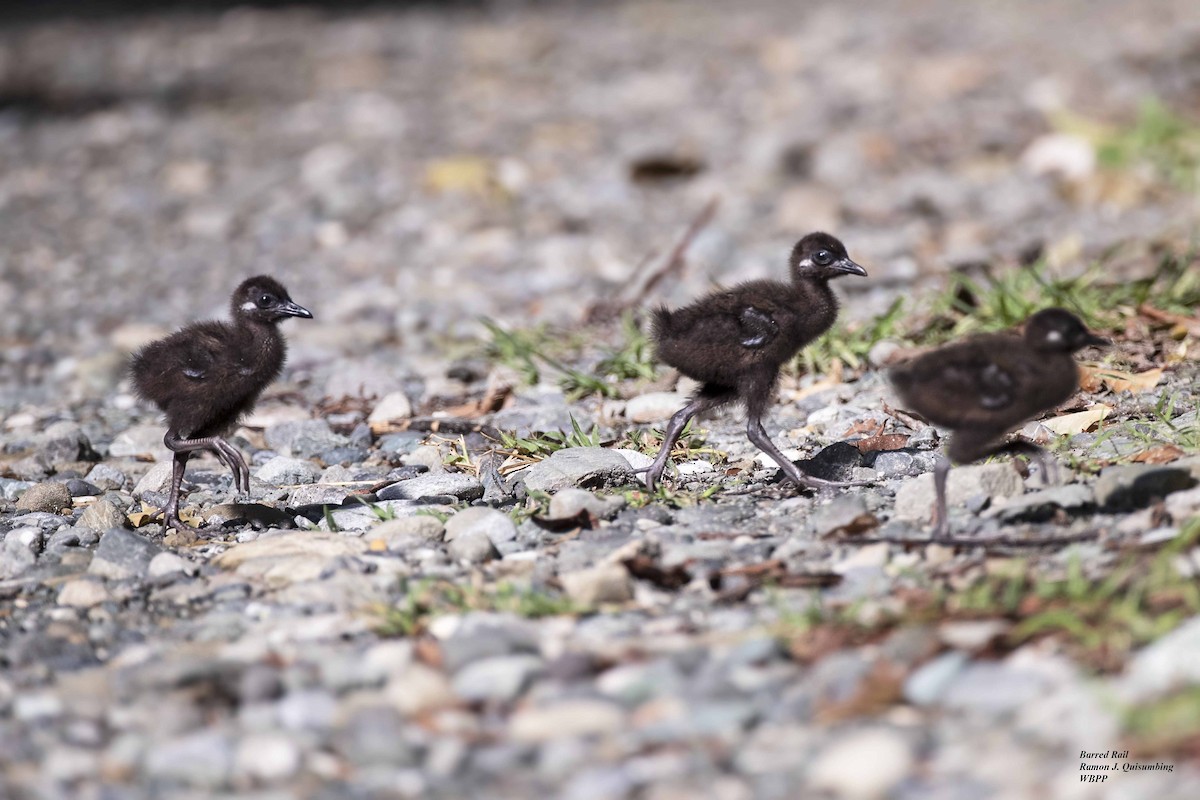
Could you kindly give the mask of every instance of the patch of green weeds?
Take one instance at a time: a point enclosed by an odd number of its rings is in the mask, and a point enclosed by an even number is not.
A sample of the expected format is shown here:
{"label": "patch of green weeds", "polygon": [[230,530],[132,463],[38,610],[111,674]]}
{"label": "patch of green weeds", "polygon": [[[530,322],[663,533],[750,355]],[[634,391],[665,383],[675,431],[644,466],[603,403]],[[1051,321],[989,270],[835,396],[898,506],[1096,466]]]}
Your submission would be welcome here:
{"label": "patch of green weeds", "polygon": [[503,582],[494,586],[478,588],[446,580],[427,579],[405,583],[403,596],[395,605],[382,610],[382,619],[376,630],[381,636],[414,636],[424,631],[432,620],[442,615],[481,611],[512,613],[527,618],[536,618],[580,613],[580,609],[565,596],[547,591]]}
{"label": "patch of green weeds", "polygon": [[[689,420],[673,446],[671,453],[672,460],[693,460],[708,456],[719,462],[727,459],[727,453],[707,446],[707,431],[693,428],[693,420]],[[647,429],[632,428],[628,431],[619,446],[624,449],[633,449],[646,455],[653,456],[657,454],[665,435],[663,430],[657,428]]]}
{"label": "patch of green weeds", "polygon": [[1093,141],[1097,151],[1097,161],[1103,168],[1123,170],[1145,168],[1153,170],[1157,177],[1187,191],[1196,191],[1200,186],[1200,126],[1175,113],[1158,99],[1148,99],[1141,105],[1138,115],[1131,125],[1122,128],[1094,125],[1075,125],[1076,132],[1081,132]]}
{"label": "patch of green weeds", "polygon": [[566,433],[558,431],[535,432],[528,436],[523,437],[504,431],[500,431],[500,450],[530,462],[542,460],[558,450],[574,447],[600,447],[603,442],[598,426],[594,425],[586,432],[572,414],[570,418],[572,430]]}
{"label": "patch of green weeds", "polygon": [[842,368],[857,370],[863,367],[868,353],[879,342],[886,339],[901,340],[909,337],[902,327],[906,314],[906,304],[903,297],[898,297],[885,312],[866,321],[837,322],[831,329],[801,351],[798,361],[804,372],[810,374],[818,373],[823,374]]}
{"label": "patch of green weeds", "polygon": [[1086,576],[1079,556],[1070,558],[1061,574],[1039,575],[1028,561],[1015,558],[1000,572],[986,576],[961,589],[919,589],[896,594],[901,608],[866,618],[853,607],[830,606],[814,601],[806,610],[780,614],[779,632],[795,651],[813,648],[812,640],[839,647],[848,642],[864,641],[899,625],[925,624],[950,619],[1007,619],[1013,626],[996,646],[1002,650],[1014,649],[1034,639],[1053,637],[1088,666],[1100,672],[1120,669],[1134,650],[1157,640],[1200,612],[1200,583],[1180,574],[1175,562],[1178,556],[1200,545],[1200,517],[1186,523],[1178,536],[1153,553],[1137,552],[1126,556],[1110,573],[1098,579]]}
{"label": "patch of green weeds", "polygon": [[1100,670],[1119,668],[1132,651],[1159,638],[1200,612],[1200,584],[1179,574],[1174,562],[1177,555],[1196,546],[1200,539],[1200,519],[1192,519],[1177,537],[1154,554],[1131,554],[1102,580],[1085,577],[1079,557],[1071,558],[1062,577],[1036,577],[1016,561],[1013,570],[1002,576],[990,576],[960,594],[946,597],[946,611],[974,616],[1004,616],[1015,623],[1007,636],[1007,645],[1014,647],[1039,636],[1057,636],[1084,658],[1085,662]]}
{"label": "patch of green weeds", "polygon": [[622,319],[620,345],[606,349],[592,369],[580,369],[566,362],[579,360],[584,350],[594,350],[585,346],[584,334],[556,334],[545,326],[529,329],[507,331],[491,320],[481,320],[491,336],[484,349],[485,356],[495,362],[504,364],[515,370],[528,385],[542,381],[543,369],[547,368],[557,375],[556,382],[570,401],[590,396],[615,397],[620,395],[619,382],[629,380],[653,380],[657,374],[650,341],[632,314],[628,312]]}
{"label": "patch of green weeds", "polygon": [[493,361],[507,366],[516,371],[526,384],[536,384],[542,379],[538,362],[544,350],[554,340],[545,325],[529,329],[506,330],[492,320],[482,318],[481,322],[490,334],[490,339],[485,345],[484,350],[486,357]]}
{"label": "patch of green weeds", "polygon": [[1181,421],[1181,414],[1177,411],[1178,393],[1164,391],[1148,414],[1128,418],[1108,426],[1098,434],[1092,445],[1093,449],[1104,442],[1118,437],[1132,440],[1134,444],[1124,456],[1134,456],[1156,446],[1174,446],[1189,454],[1200,452],[1200,420],[1194,414],[1188,422]]}
{"label": "patch of green weeds", "polygon": [[656,376],[655,363],[649,338],[641,329],[632,313],[627,312],[622,318],[622,345],[611,351],[597,364],[597,371],[602,375],[614,378],[618,380],[633,379],[653,380]]}
{"label": "patch of green weeds", "polygon": [[1127,709],[1123,715],[1123,726],[1126,743],[1133,752],[1135,758],[1148,758],[1176,756],[1189,756],[1193,758],[1200,754],[1200,687],[1189,687],[1161,699]]}
{"label": "patch of green weeds", "polygon": [[549,508],[551,497],[548,493],[536,490],[530,490],[523,503],[514,506],[508,513],[514,524],[519,525],[534,516],[546,516],[549,512]]}
{"label": "patch of green weeds", "polygon": [[623,496],[628,506],[635,509],[654,504],[664,505],[675,508],[681,508],[690,507],[718,495],[723,487],[717,484],[696,492],[675,488],[664,483],[660,482],[652,493],[643,488],[628,489],[623,492]]}

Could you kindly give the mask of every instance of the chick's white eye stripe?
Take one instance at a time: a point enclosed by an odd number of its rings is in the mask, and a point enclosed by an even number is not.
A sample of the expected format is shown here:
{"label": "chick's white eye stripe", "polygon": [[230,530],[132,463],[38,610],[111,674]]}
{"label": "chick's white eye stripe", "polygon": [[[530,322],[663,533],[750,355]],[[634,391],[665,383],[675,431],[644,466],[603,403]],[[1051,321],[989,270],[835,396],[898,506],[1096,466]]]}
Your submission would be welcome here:
{"label": "chick's white eye stripe", "polygon": [[1054,330],[1047,333],[1046,340],[1052,342],[1057,342],[1062,341],[1062,333],[1056,330]]}
{"label": "chick's white eye stripe", "polygon": [[243,310],[253,310],[257,308],[257,304],[251,301],[244,303],[239,307]]}
{"label": "chick's white eye stripe", "polygon": [[811,259],[805,258],[797,262],[797,267],[809,267],[813,266]]}

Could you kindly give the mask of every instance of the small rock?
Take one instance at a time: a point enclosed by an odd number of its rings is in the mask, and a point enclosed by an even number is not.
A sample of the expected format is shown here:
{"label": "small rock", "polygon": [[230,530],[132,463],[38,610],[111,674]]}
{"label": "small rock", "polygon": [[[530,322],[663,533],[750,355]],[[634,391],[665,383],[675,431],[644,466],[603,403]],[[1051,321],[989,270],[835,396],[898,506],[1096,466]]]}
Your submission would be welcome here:
{"label": "small rock", "polygon": [[491,508],[481,507],[472,507],[460,511],[446,521],[444,538],[448,543],[462,536],[478,532],[485,534],[493,544],[500,544],[514,540],[517,536],[516,526],[506,514]]}
{"label": "small rock", "polygon": [[509,735],[514,741],[537,744],[574,737],[614,734],[626,727],[626,715],[618,705],[605,701],[589,699],[560,700],[552,705],[534,708],[524,708],[512,715],[509,725]]}
{"label": "small rock", "polygon": [[610,519],[625,507],[625,498],[618,496],[603,498],[585,490],[573,488],[567,488],[559,491],[551,498],[548,511],[548,519],[555,520],[574,519],[584,512],[599,519]]}
{"label": "small rock", "polygon": [[377,705],[356,710],[333,737],[333,746],[343,757],[354,764],[368,766],[373,765],[393,767],[412,764],[414,756],[406,740],[405,721],[395,708],[385,705]]}
{"label": "small rock", "polygon": [[55,467],[80,461],[98,460],[89,440],[77,423],[69,421],[59,421],[49,426],[40,437],[39,450]]}
{"label": "small rock", "polygon": [[540,491],[551,493],[570,487],[596,488],[629,484],[634,477],[628,461],[621,455],[611,450],[597,447],[575,447],[556,451],[548,458],[533,465],[521,473],[521,479],[528,491]]}
{"label": "small rock", "polygon": [[836,741],[817,755],[810,766],[810,783],[814,788],[831,792],[840,797],[869,799],[884,797],[895,786],[907,777],[914,764],[912,748],[900,734],[886,728],[868,728],[850,733]]}
{"label": "small rock", "polygon": [[172,574],[182,574],[191,575],[196,573],[198,569],[196,564],[170,552],[161,552],[153,557],[148,564],[147,573],[150,577],[159,577]]}
{"label": "small rock", "polygon": [[509,702],[516,699],[542,670],[542,659],[532,655],[511,655],[484,659],[467,665],[456,674],[453,680],[453,690],[464,702],[485,702],[490,701]]}
{"label": "small rock", "polygon": [[151,560],[162,551],[161,547],[135,532],[119,528],[112,528],[102,535],[88,570],[89,573],[116,580],[120,580],[146,574]]}
{"label": "small rock", "polygon": [[422,445],[412,449],[405,461],[406,466],[424,467],[431,475],[446,472],[442,451],[436,446]]}
{"label": "small rock", "polygon": [[75,579],[64,584],[60,590],[57,599],[59,605],[77,608],[89,608],[107,601],[112,598],[101,581],[86,579]]}
{"label": "small rock", "polygon": [[317,505],[340,506],[352,495],[352,487],[317,484],[298,486],[289,493],[287,503],[290,507]]}
{"label": "small rock", "polygon": [[44,538],[41,529],[30,527],[20,527],[7,532],[0,548],[0,578],[8,578],[15,577],[34,565],[42,548]]}
{"label": "small rock", "polygon": [[157,463],[143,475],[136,484],[133,491],[133,497],[138,498],[147,493],[164,493],[169,489],[172,473],[172,463],[167,461]]}
{"label": "small rock", "polygon": [[23,511],[41,512],[55,514],[72,505],[71,498],[69,491],[63,483],[55,482],[45,482],[34,485],[24,492],[16,504],[16,510]]}
{"label": "small rock", "polygon": [[12,502],[16,500],[24,493],[35,485],[33,482],[4,478],[0,478],[0,490],[2,490],[4,500]]}
{"label": "small rock", "polygon": [[675,392],[653,392],[631,398],[627,403],[625,412],[626,416],[631,422],[640,424],[659,422],[667,420],[683,407],[688,401],[688,396],[684,394]]}
{"label": "small rock", "polygon": [[998,715],[1012,711],[1043,696],[1048,688],[1046,678],[1035,671],[1016,669],[1003,663],[987,662],[970,663],[952,679],[943,696],[942,703],[946,707]]}
{"label": "small rock", "polygon": [[390,485],[376,493],[379,500],[418,500],[447,497],[453,497],[460,500],[474,500],[483,496],[483,484],[473,476],[462,473],[442,472],[421,475]]}
{"label": "small rock", "polygon": [[105,499],[100,499],[88,506],[80,517],[78,523],[79,527],[101,532],[114,528],[119,528],[128,526],[128,520],[123,511],[110,501]]}
{"label": "small rock", "polygon": [[232,742],[225,734],[216,730],[207,729],[176,739],[157,742],[147,751],[143,769],[148,779],[155,781],[176,782],[199,787],[216,788],[225,783],[233,766],[234,754]]}
{"label": "small rock", "polygon": [[82,479],[68,479],[65,484],[72,498],[85,497],[95,497],[102,494],[102,490],[98,487]]}
{"label": "small rock", "polygon": [[941,655],[918,668],[905,681],[903,691],[904,698],[913,705],[924,706],[938,702],[951,682],[966,665],[969,659],[968,654],[958,651],[953,651]]}
{"label": "small rock", "polygon": [[321,469],[311,461],[283,456],[276,456],[265,463],[256,471],[256,477],[266,483],[279,486],[314,483],[320,477]]}
{"label": "small rock", "polygon": [[327,421],[322,420],[302,420],[285,422],[265,428],[264,436],[269,447],[282,455],[298,458],[313,458],[329,450],[347,445],[349,440],[345,437],[332,431]]}
{"label": "small rock", "polygon": [[1193,618],[1148,646],[1134,655],[1119,685],[1124,696],[1131,702],[1142,702],[1180,689],[1200,685],[1200,618]]}
{"label": "small rock", "polygon": [[636,450],[625,448],[613,450],[622,456],[627,462],[631,470],[643,470],[652,465],[654,458]]}
{"label": "small rock", "polygon": [[1186,467],[1175,465],[1134,464],[1103,468],[1094,485],[1094,490],[1097,504],[1102,507],[1115,510],[1130,510],[1144,507],[1175,492],[1186,490],[1196,485],[1196,480]]}
{"label": "small rock", "polygon": [[948,646],[960,650],[974,652],[984,648],[1008,631],[1011,626],[1005,620],[967,620],[946,622],[939,626],[937,632],[941,641]]}
{"label": "small rock", "polygon": [[333,726],[337,713],[337,700],[331,693],[323,689],[314,688],[288,692],[277,704],[277,714],[280,725],[285,729],[291,731],[326,731]]}
{"label": "small rock", "polygon": [[873,467],[881,478],[887,479],[910,476],[919,474],[919,470],[914,470],[915,461],[912,454],[901,451],[888,451],[878,453],[873,462]]}
{"label": "small rock", "polygon": [[837,497],[830,503],[815,510],[810,518],[814,533],[818,536],[828,536],[857,535],[878,526],[879,520],[868,511],[865,499],[861,494],[845,494]]}
{"label": "small rock", "polygon": [[1094,172],[1096,164],[1096,153],[1092,143],[1082,136],[1068,133],[1049,133],[1038,137],[1026,148],[1021,157],[1022,166],[1029,172],[1035,175],[1054,175],[1068,180],[1077,181],[1086,178]]}
{"label": "small rock", "polygon": [[[998,463],[960,466],[951,469],[947,481],[947,506],[961,506],[974,497],[1009,497],[1019,495],[1023,489],[1023,480],[1010,463]],[[930,520],[935,497],[933,474],[924,474],[903,482],[896,493],[895,516],[899,519],[918,521]]]}
{"label": "small rock", "polygon": [[840,481],[851,480],[855,468],[865,466],[862,455],[856,446],[840,440],[824,448],[811,458],[797,461],[797,466],[805,473],[825,480]]}
{"label": "small rock", "polygon": [[410,418],[413,412],[411,402],[405,393],[397,391],[386,395],[376,404],[368,418],[367,422],[377,426],[396,420],[404,420]]}
{"label": "small rock", "polygon": [[343,557],[357,555],[366,550],[366,543],[359,539],[335,534],[307,531],[268,536],[236,545],[213,559],[213,564],[224,569],[236,570],[239,575],[259,577],[276,586],[318,579],[331,561]]}
{"label": "small rock", "polygon": [[1176,492],[1167,496],[1165,503],[1165,509],[1170,517],[1180,524],[1189,518],[1200,514],[1200,486],[1188,490]]}
{"label": "small rock", "polygon": [[452,559],[472,564],[488,563],[501,555],[487,534],[479,530],[470,530],[460,534],[447,545],[447,553]]}
{"label": "small rock", "polygon": [[254,733],[244,737],[238,744],[234,765],[235,775],[258,781],[271,782],[287,780],[298,772],[302,762],[302,754],[298,746],[286,736],[269,733]]}
{"label": "small rock", "polygon": [[989,511],[985,516],[996,516],[1005,521],[1029,520],[1042,521],[1052,518],[1058,509],[1078,512],[1082,512],[1095,505],[1095,498],[1091,488],[1083,484],[1068,484],[1011,498],[1006,502]]}
{"label": "small rock", "polygon": [[389,681],[385,689],[385,696],[392,705],[403,714],[411,715],[434,709],[442,708],[458,702],[449,681],[441,672],[419,663],[412,663]]}
{"label": "small rock", "polygon": [[566,593],[572,601],[582,606],[590,608],[603,603],[622,603],[633,599],[633,583],[627,570],[619,564],[607,564],[592,568],[564,574],[559,577]]}
{"label": "small rock", "polygon": [[363,538],[370,545],[377,541],[382,542],[387,550],[404,550],[442,541],[444,537],[445,526],[436,518],[427,514],[418,514],[413,516],[388,520],[368,529]]}

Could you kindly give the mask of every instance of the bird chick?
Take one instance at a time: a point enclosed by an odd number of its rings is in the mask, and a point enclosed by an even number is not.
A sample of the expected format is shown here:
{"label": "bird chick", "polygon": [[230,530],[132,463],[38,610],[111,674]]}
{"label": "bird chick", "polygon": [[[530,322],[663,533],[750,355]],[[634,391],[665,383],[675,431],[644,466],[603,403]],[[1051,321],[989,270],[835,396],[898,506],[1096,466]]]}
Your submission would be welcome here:
{"label": "bird chick", "polygon": [[667,426],[662,447],[645,476],[646,488],[653,491],[665,468],[674,444],[692,417],[738,400],[747,410],[747,436],[752,443],[768,455],[799,488],[853,485],[819,479],[804,473],[777,448],[767,435],[762,422],[781,367],[797,352],[831,327],[838,312],[838,302],[827,282],[842,275],[867,276],[866,271],[850,259],[842,242],[828,234],[817,232],[803,237],[793,248],[790,258],[791,283],[763,280],[744,283],[727,290],[716,292],[674,312],[661,306],[653,315],[652,334],[660,360],[703,384],[686,405],[672,417]]}
{"label": "bird chick", "polygon": [[952,430],[946,458],[940,458],[934,470],[936,498],[934,521],[935,535],[943,535],[947,526],[946,481],[951,462],[964,464],[998,453],[1025,454],[1037,461],[1045,480],[1049,466],[1044,449],[1024,440],[999,443],[1011,429],[1067,400],[1078,387],[1078,369],[1071,354],[1088,346],[1110,344],[1107,340],[1092,334],[1077,317],[1060,307],[1041,310],[1027,320],[1023,337],[1010,333],[984,334],[928,352],[891,370],[890,379],[905,407],[935,425]]}
{"label": "bird chick", "polygon": [[241,454],[222,437],[253,407],[264,388],[280,374],[286,358],[286,342],[277,325],[289,317],[312,319],[312,313],[292,301],[286,289],[272,277],[256,276],[241,283],[231,297],[232,323],[213,321],[192,323],[163,339],[148,344],[132,357],[130,371],[137,396],[154,404],[165,413],[168,428],[163,442],[174,454],[169,502],[164,510],[164,528],[188,529],[178,516],[180,489],[188,457],[195,452],[209,449],[233,474],[234,492],[249,493],[249,470]]}

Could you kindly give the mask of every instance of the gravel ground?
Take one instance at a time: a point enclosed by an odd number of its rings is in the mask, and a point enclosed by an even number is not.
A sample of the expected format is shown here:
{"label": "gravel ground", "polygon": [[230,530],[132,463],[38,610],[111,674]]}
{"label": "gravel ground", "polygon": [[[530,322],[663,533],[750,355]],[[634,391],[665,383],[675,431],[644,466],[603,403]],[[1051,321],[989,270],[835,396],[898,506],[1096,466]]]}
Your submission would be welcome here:
{"label": "gravel ground", "polygon": [[[324,13],[288,10],[38,24],[0,30],[0,570],[0,796],[7,798],[721,798],[1179,798],[1200,796],[1195,695],[1200,689],[1200,625],[1187,587],[1200,570],[1191,530],[1200,511],[1195,326],[1129,337],[1122,368],[1166,370],[1155,386],[1095,384],[1055,416],[1108,406],[1107,420],[1061,436],[1034,422],[1024,432],[1055,444],[1063,475],[1054,487],[1002,460],[952,472],[953,534],[978,546],[925,543],[938,432],[896,411],[877,363],[835,379],[787,375],[768,432],[819,473],[876,481],[872,489],[797,495],[743,438],[737,412],[703,421],[708,449],[683,457],[669,493],[647,499],[630,472],[649,460],[635,448],[571,446],[527,467],[485,457],[492,428],[525,435],[597,425],[597,444],[635,444],[627,434],[662,424],[686,389],[667,374],[622,384],[618,398],[568,400],[550,369],[532,386],[504,359],[483,357],[484,316],[518,329],[553,322],[564,339],[619,339],[618,325],[581,328],[586,312],[656,265],[714,197],[719,205],[676,272],[641,300],[677,304],[717,284],[781,273],[790,243],[814,227],[837,233],[871,278],[841,282],[847,319],[869,319],[900,297],[933,293],[956,267],[1006,270],[1040,252],[1054,274],[1074,275],[1099,256],[1113,277],[1136,279],[1195,237],[1197,198],[1138,172],[1114,178],[1076,138],[1059,136],[1067,115],[1126,125],[1147,96],[1180,110],[1200,107],[1200,21],[1190,1],[972,4],[936,0],[902,4],[677,3],[635,2]],[[169,471],[159,418],[133,398],[122,370],[130,350],[190,319],[220,316],[237,281],[261,271],[278,276],[317,321],[289,326],[290,366],[233,439],[252,465],[251,498],[233,498],[228,474],[210,457],[193,460],[185,485],[196,536],[162,535],[148,513],[162,505]],[[993,613],[998,599],[938,599],[1015,573],[1058,582],[1086,622],[1071,635],[1027,635],[1020,624],[1040,607]],[[1157,577],[1149,614],[1108,637],[1112,599],[1077,588],[1130,558]],[[1138,425],[1166,405],[1179,447],[1147,448]],[[445,411],[470,423],[430,433],[428,420]],[[1190,716],[1149,712],[1181,697]]]}

